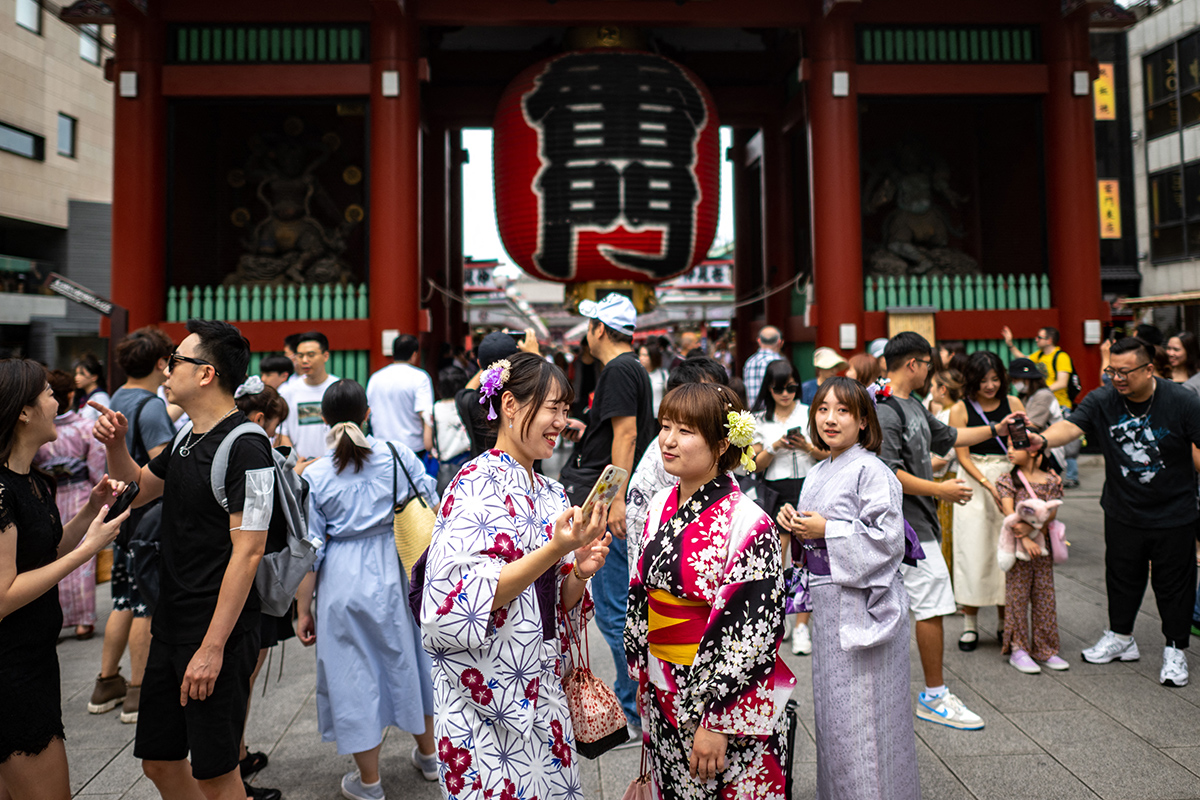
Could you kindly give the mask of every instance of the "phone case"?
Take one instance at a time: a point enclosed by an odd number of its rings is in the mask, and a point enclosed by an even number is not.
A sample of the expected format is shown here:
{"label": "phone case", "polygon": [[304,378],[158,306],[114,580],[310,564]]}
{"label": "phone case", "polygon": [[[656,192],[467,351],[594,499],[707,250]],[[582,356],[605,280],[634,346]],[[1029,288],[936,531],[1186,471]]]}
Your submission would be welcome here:
{"label": "phone case", "polygon": [[591,491],[582,508],[584,519],[589,518],[596,503],[610,503],[615,497],[627,473],[624,469],[609,465],[603,472]]}

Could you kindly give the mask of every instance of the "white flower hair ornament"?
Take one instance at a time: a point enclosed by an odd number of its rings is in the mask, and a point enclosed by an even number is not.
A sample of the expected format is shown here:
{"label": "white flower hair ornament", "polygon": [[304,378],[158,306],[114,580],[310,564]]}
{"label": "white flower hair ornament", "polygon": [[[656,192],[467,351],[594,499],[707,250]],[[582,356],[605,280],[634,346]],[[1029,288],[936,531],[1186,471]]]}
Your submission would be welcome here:
{"label": "white flower hair ornament", "polygon": [[255,395],[260,393],[265,390],[265,385],[259,376],[255,375],[249,378],[235,390],[234,397],[237,399],[247,395]]}
{"label": "white flower hair ornament", "polygon": [[487,401],[502,390],[503,386],[511,377],[511,363],[506,359],[502,359],[493,363],[484,373],[481,380],[480,397],[479,404],[488,404],[487,420],[491,421],[497,418],[496,410]]}
{"label": "white flower hair ornament", "polygon": [[727,415],[726,427],[728,440],[732,446],[742,450],[741,461],[741,466],[749,472],[753,472],[756,466],[752,447],[756,425],[753,416],[745,411],[736,412],[730,411]]}

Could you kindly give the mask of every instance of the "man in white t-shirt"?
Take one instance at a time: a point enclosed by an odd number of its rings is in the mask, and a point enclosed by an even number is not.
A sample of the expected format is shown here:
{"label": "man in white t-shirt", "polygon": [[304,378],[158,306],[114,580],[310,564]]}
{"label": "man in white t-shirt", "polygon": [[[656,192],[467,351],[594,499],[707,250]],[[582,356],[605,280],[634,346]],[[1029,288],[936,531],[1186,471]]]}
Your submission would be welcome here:
{"label": "man in white t-shirt", "polygon": [[321,412],[321,403],[326,389],[338,381],[338,377],[327,372],[326,367],[329,357],[329,345],[326,336],[320,332],[312,331],[300,335],[295,348],[298,379],[284,384],[278,392],[289,405],[289,413],[281,428],[285,444],[291,444],[300,457],[312,459],[322,456],[326,450],[325,438],[329,428],[324,422]]}
{"label": "man in white t-shirt", "polygon": [[393,345],[393,363],[373,374],[369,380],[366,389],[368,403],[371,409],[371,424],[374,437],[384,440],[403,443],[421,457],[433,448],[433,416],[434,396],[432,382],[428,373],[416,366],[419,356],[419,342],[415,336],[404,334],[395,339]]}

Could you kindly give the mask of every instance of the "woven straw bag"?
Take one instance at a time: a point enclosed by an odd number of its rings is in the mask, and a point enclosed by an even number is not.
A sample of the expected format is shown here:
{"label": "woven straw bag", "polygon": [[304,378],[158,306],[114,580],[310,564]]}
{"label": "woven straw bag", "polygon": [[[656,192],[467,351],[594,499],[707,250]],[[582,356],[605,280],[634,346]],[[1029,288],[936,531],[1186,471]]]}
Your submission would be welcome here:
{"label": "woven straw bag", "polygon": [[[409,575],[413,566],[430,545],[432,532],[436,518],[435,512],[423,498],[404,466],[394,445],[389,442],[388,446],[392,453],[394,466],[393,477],[394,538],[397,551],[405,574]],[[411,490],[411,495],[402,503],[398,502],[397,470],[402,471],[406,478]]]}

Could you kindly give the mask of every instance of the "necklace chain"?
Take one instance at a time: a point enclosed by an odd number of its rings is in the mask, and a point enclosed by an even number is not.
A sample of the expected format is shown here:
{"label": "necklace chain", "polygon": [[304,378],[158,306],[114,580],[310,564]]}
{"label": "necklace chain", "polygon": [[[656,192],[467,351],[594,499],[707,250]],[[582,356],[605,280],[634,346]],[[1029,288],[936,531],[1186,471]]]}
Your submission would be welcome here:
{"label": "necklace chain", "polygon": [[1155,379],[1149,400],[1149,404],[1146,409],[1142,414],[1134,414],[1130,406],[1126,397],[1122,396],[1122,400],[1131,418],[1139,420],[1147,416],[1151,409],[1156,395],[1157,382]]}
{"label": "necklace chain", "polygon": [[178,453],[181,458],[186,458],[192,450],[197,445],[222,422],[236,411],[237,407],[235,406],[228,411],[207,431],[201,434],[193,443],[191,439],[193,431],[189,430],[184,445],[180,447]]}

